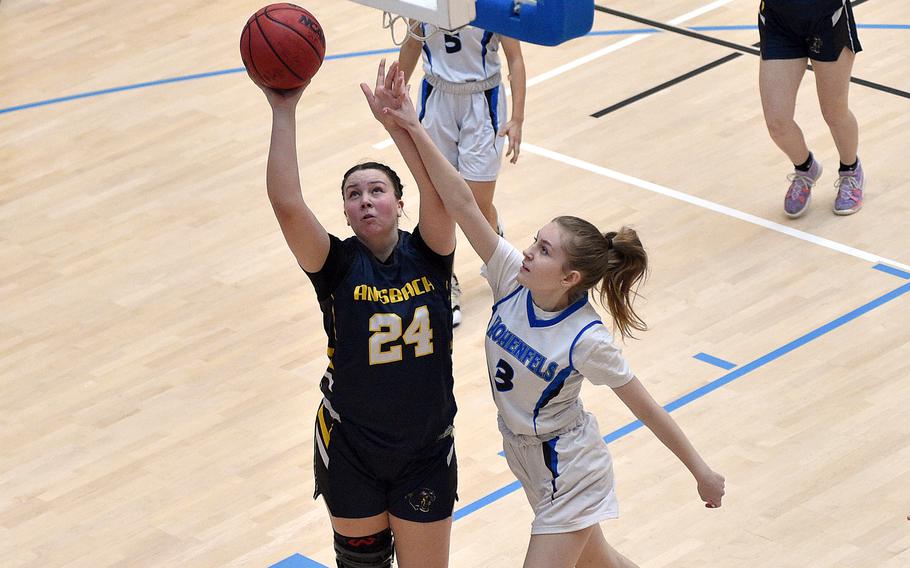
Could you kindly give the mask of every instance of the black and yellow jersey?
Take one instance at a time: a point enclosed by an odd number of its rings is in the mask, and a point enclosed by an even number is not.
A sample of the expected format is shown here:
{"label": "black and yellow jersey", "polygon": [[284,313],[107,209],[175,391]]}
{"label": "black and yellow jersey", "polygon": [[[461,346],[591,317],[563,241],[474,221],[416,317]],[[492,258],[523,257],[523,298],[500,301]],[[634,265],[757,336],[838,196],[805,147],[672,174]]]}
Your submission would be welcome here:
{"label": "black and yellow jersey", "polygon": [[449,432],[456,410],[453,392],[452,359],[452,317],[450,289],[454,254],[442,256],[432,251],[421,238],[418,227],[413,234],[399,230],[399,242],[387,262],[381,262],[355,236],[343,241],[330,234],[330,250],[324,266],[318,273],[307,273],[314,285],[321,308],[328,341],[329,364],[320,387],[330,408],[343,421],[355,426],[371,444],[394,451],[417,452]]}

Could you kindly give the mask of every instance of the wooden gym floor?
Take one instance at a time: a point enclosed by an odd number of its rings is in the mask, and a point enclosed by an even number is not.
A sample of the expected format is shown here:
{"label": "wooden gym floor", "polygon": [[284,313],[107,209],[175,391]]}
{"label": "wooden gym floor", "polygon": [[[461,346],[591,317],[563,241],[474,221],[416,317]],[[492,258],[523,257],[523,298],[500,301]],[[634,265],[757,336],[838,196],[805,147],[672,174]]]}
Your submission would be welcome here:
{"label": "wooden gym floor", "polygon": [[[0,549],[1,566],[332,566],[331,534],[322,502],[312,501],[312,426],[326,344],[313,292],[283,243],[263,189],[270,116],[265,99],[239,69],[238,38],[245,19],[261,6],[247,2],[6,2],[0,3]],[[827,168],[808,215],[792,222],[781,211],[789,165],[766,134],[758,99],[755,0],[673,0],[657,3],[614,0],[608,7],[665,24],[694,28],[695,37],[653,28],[620,15],[597,12],[593,34],[554,48],[525,45],[529,84],[523,151],[518,165],[504,165],[496,197],[508,238],[523,247],[537,228],[559,213],[580,214],[607,230],[627,223],[637,228],[653,260],[642,311],[652,330],[625,346],[633,367],[657,399],[667,405],[706,459],[728,478],[724,508],[702,509],[691,477],[647,430],[628,428],[632,416],[606,388],[584,388],[584,404],[596,414],[614,453],[622,517],[603,526],[609,541],[644,567],[904,567],[910,565],[910,225],[910,94],[910,3],[880,0],[855,3],[864,51],[857,59],[850,101],[861,126],[860,152],[869,177],[865,209],[844,219],[830,213],[837,156],[815,100],[812,74],[806,75],[796,112],[811,146]],[[465,322],[456,332],[457,436],[461,497],[453,527],[452,566],[519,567],[527,541],[531,511],[502,458],[484,369],[481,337],[491,302],[476,259],[463,241],[455,263],[465,292]],[[374,157],[405,169],[364,105],[357,83],[373,78],[380,55],[396,56],[377,11],[337,0],[309,0],[327,33],[329,58],[304,96],[299,116],[301,169],[308,201],[331,231],[346,236],[339,197],[340,174],[354,162]],[[411,182],[405,194],[409,228],[416,219],[416,192]],[[639,95],[678,77],[679,81],[648,96]]]}

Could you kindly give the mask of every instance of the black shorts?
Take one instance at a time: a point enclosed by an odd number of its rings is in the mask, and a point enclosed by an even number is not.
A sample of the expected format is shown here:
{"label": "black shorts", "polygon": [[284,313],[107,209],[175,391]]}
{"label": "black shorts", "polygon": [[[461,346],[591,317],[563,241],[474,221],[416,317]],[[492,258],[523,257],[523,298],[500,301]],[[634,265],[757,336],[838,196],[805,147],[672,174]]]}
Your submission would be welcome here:
{"label": "black shorts", "polygon": [[413,455],[405,455],[377,447],[354,426],[342,420],[336,422],[324,406],[320,405],[316,418],[314,442],[315,498],[322,494],[332,516],[347,518],[364,518],[380,514],[386,511],[399,518],[416,522],[433,522],[451,517],[457,497],[457,462],[451,430],[437,441]]}
{"label": "black shorts", "polygon": [[857,54],[862,50],[857,33],[856,23],[849,0],[762,0],[759,12],[759,25],[761,56],[763,60],[809,58],[813,60],[827,62],[837,61],[844,47]]}

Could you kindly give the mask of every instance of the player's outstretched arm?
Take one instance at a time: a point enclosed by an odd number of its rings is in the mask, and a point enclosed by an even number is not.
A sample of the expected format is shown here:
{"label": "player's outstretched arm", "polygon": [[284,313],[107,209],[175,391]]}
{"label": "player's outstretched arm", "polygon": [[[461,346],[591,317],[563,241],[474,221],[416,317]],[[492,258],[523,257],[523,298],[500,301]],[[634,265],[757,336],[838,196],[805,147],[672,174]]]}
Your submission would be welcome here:
{"label": "player's outstretched arm", "polygon": [[638,419],[653,432],[660,441],[677,456],[695,477],[699,494],[708,508],[719,508],[724,494],[724,477],[711,469],[702,458],[675,421],[653,398],[637,378],[633,378],[630,382],[613,390]]}
{"label": "player's outstretched arm", "polygon": [[[360,85],[373,115],[388,131],[417,184],[420,195],[419,225],[422,238],[433,251],[441,255],[448,255],[454,251],[455,241],[454,222],[444,206],[425,168],[421,157],[409,132],[398,125],[392,116],[383,112],[383,108],[400,108],[401,101],[394,91],[404,89],[403,82],[397,62],[393,62],[387,74],[385,70],[385,58],[379,64],[376,81],[373,90],[364,82]],[[396,78],[400,84],[396,84]]]}
{"label": "player's outstretched arm", "polygon": [[305,87],[291,91],[281,91],[265,88],[263,90],[272,109],[272,128],[266,179],[267,191],[272,207],[288,246],[303,269],[312,272],[320,270],[325,263],[330,244],[327,232],[304,201],[300,184],[296,145],[296,108]]}
{"label": "player's outstretched arm", "polygon": [[398,71],[399,79],[395,84],[395,91],[399,104],[398,108],[383,107],[383,112],[393,117],[397,124],[408,132],[416,146],[424,166],[447,211],[456,221],[483,262],[488,262],[495,251],[498,244],[499,236],[490,226],[477,204],[470,189],[462,177],[440,152],[420,122],[405,85],[403,72]]}

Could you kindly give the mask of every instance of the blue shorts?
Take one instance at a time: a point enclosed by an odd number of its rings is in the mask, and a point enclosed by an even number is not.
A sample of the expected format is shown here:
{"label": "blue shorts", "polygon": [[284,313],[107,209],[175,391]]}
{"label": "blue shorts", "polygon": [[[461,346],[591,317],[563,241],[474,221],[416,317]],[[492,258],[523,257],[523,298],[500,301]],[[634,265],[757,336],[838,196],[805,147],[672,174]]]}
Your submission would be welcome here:
{"label": "blue shorts", "polygon": [[316,419],[314,443],[315,498],[322,494],[332,516],[344,518],[367,518],[387,511],[398,518],[416,522],[433,522],[451,517],[457,498],[457,462],[454,449],[454,438],[450,430],[429,446],[414,455],[403,455],[378,446],[356,426],[343,420],[335,420],[323,404],[319,406]]}
{"label": "blue shorts", "polygon": [[817,61],[829,62],[836,61],[845,47],[856,54],[862,50],[857,33],[856,23],[849,0],[762,0],[758,17],[762,59],[798,59],[807,58]]}

